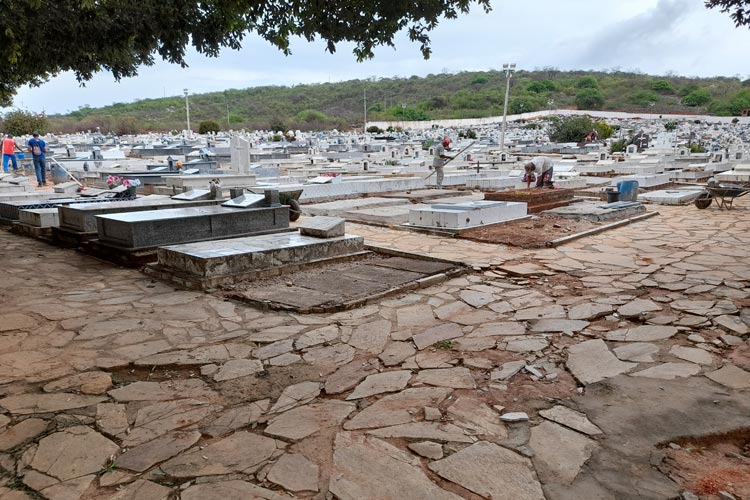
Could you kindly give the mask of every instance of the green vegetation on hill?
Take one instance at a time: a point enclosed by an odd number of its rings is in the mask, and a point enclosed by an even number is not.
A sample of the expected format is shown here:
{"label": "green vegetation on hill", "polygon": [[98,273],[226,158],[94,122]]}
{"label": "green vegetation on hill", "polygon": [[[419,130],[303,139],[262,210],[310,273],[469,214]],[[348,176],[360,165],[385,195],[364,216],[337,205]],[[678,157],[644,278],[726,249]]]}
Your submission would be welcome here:
{"label": "green vegetation on hill", "polygon": [[[269,86],[194,95],[190,97],[190,112],[195,124],[208,120],[215,121],[224,129],[346,129],[363,126],[363,93],[367,91],[368,121],[470,118],[502,115],[505,79],[500,71],[430,74],[426,77],[388,78],[290,86]],[[508,112],[512,114],[549,109],[593,109],[663,113],[738,115],[750,107],[750,81],[732,77],[694,78],[671,76],[656,77],[637,73],[565,71],[547,69],[538,71],[520,71],[512,77]],[[70,114],[51,116],[49,130],[65,132],[100,129],[104,132],[126,133],[153,131],[181,130],[185,123],[184,99],[180,96],[116,104],[100,108],[82,107]]]}

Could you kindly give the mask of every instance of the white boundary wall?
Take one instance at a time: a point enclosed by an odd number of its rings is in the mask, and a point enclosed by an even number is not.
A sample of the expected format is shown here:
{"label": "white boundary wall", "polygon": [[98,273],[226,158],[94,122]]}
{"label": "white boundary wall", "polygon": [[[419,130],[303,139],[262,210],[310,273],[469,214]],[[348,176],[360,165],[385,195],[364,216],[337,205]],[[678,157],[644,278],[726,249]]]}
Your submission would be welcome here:
{"label": "white boundary wall", "polygon": [[[632,113],[605,111],[568,110],[544,110],[531,113],[526,113],[506,116],[508,121],[537,119],[555,115],[562,116],[588,115],[593,117],[615,119],[654,119],[675,120],[696,120],[707,121],[711,123],[730,123],[736,118],[743,124],[750,124],[750,117],[734,117],[703,115],[691,115],[648,113]],[[435,126],[439,128],[459,128],[473,126],[486,126],[502,123],[502,116],[466,119],[453,119],[422,121],[367,121],[367,126],[377,126],[383,129],[390,127],[400,127],[404,129],[419,130],[427,130]]]}

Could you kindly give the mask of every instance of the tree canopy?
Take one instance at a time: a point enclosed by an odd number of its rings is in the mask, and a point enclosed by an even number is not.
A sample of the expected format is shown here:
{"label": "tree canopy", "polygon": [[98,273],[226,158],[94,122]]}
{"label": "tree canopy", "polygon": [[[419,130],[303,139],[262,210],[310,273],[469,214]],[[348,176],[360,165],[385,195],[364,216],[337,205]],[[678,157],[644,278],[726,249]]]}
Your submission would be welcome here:
{"label": "tree canopy", "polygon": [[185,67],[186,48],[191,45],[201,54],[214,57],[224,48],[239,49],[245,36],[254,32],[288,55],[292,38],[299,37],[311,41],[319,37],[326,42],[328,52],[334,52],[340,42],[352,42],[356,45],[353,51],[358,60],[372,58],[374,47],[393,44],[394,34],[405,29],[411,41],[418,43],[425,59],[431,54],[429,34],[442,18],[452,19],[468,11],[473,3],[489,11],[489,0],[423,0],[416,2],[405,0],[261,0],[250,2],[239,0],[58,0],[4,0],[2,9],[7,15],[0,17],[0,104],[9,104],[17,88],[25,84],[38,85],[63,71],[73,71],[80,82],[90,80],[94,74],[104,71],[111,72],[116,79],[135,76],[140,65],[153,65],[157,57]]}
{"label": "tree canopy", "polygon": [[707,8],[719,8],[724,13],[729,13],[734,22],[737,27],[744,26],[750,27],[750,0],[706,0],[705,4]]}

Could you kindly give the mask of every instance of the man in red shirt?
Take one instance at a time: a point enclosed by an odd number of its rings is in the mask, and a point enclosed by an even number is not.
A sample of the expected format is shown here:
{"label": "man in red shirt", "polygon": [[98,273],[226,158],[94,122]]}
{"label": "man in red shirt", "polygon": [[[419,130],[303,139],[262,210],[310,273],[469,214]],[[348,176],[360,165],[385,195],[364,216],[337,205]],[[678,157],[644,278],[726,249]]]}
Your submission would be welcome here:
{"label": "man in red shirt", "polygon": [[6,174],[9,170],[8,169],[8,165],[9,159],[12,163],[13,171],[16,172],[18,171],[18,165],[17,160],[15,154],[15,150],[22,151],[16,144],[11,134],[8,134],[6,138],[2,141],[3,161],[3,169]]}

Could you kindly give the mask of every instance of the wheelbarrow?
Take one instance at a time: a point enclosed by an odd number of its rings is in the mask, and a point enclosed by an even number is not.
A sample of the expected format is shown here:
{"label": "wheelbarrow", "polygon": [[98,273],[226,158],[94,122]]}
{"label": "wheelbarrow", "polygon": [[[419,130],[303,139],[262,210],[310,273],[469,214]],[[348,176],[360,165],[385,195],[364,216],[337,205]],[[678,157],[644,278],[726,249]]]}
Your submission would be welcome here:
{"label": "wheelbarrow", "polygon": [[732,208],[733,201],[737,198],[747,195],[750,191],[750,184],[741,186],[739,185],[721,185],[707,186],[704,192],[702,192],[694,202],[695,206],[699,209],[707,209],[715,200],[720,210],[725,208],[728,210]]}
{"label": "wheelbarrow", "polygon": [[296,190],[279,191],[279,198],[281,204],[289,206],[289,219],[293,222],[299,219],[302,212],[299,199],[303,191],[302,189],[294,189]]}

